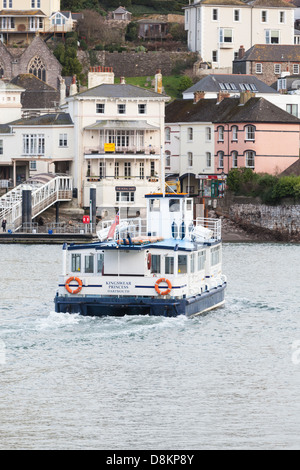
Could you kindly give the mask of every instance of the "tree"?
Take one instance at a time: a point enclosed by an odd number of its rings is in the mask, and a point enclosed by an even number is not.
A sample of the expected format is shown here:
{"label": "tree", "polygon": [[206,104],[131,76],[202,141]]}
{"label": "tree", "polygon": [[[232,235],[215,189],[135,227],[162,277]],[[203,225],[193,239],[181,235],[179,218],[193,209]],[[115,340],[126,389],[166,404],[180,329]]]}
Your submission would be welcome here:
{"label": "tree", "polygon": [[188,89],[189,88],[193,85],[193,80],[188,76],[185,75],[181,77],[178,87],[178,91],[181,93]]}

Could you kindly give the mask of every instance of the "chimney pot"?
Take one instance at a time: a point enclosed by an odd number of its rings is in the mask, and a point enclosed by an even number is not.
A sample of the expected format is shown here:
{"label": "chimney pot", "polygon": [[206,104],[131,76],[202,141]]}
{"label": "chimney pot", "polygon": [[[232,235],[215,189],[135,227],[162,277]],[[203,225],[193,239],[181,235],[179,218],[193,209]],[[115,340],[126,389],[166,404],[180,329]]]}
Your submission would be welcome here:
{"label": "chimney pot", "polygon": [[241,45],[238,52],[238,58],[241,59],[244,57],[245,53],[245,49],[243,45]]}
{"label": "chimney pot", "polygon": [[204,99],[205,95],[205,92],[203,91],[197,91],[195,92],[194,93],[194,104],[196,104],[199,100]]}

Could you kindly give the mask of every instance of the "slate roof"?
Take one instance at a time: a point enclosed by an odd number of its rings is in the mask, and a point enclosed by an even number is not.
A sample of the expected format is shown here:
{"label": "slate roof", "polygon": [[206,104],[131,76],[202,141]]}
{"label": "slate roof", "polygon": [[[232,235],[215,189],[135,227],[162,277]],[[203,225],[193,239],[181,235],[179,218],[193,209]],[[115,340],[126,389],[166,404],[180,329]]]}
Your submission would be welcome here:
{"label": "slate roof", "polygon": [[202,99],[194,104],[192,100],[175,100],[166,106],[166,112],[165,123],[190,122],[237,123],[255,123],[283,123],[296,124],[300,125],[300,119],[284,111],[263,98],[258,98],[252,97],[242,106],[239,98],[225,98],[218,104],[216,99]]}
{"label": "slate roof", "polygon": [[164,99],[169,98],[167,95],[154,92],[137,86],[126,84],[101,84],[101,85],[91,88],[83,92],[81,92],[73,96],[82,97],[93,97],[100,98],[98,97],[106,98],[104,97],[111,98],[160,98]]}
{"label": "slate roof", "polygon": [[252,61],[269,62],[273,62],[300,61],[300,49],[299,45],[270,45],[258,44],[253,46],[245,52],[244,56],[240,59],[236,59],[235,62]]}
{"label": "slate roof", "polygon": [[22,107],[26,109],[48,109],[53,107],[59,104],[60,100],[60,92],[55,89],[38,78],[31,74],[21,74],[11,80],[10,84],[16,85],[26,90],[21,94]]}
{"label": "slate roof", "polygon": [[47,114],[36,117],[26,118],[22,118],[17,120],[7,124],[13,126],[53,126],[60,125],[58,126],[67,125],[72,125],[73,122],[69,113],[55,113]]}
{"label": "slate roof", "polygon": [[[252,75],[238,74],[210,74],[201,79],[201,80],[191,87],[184,91],[184,93],[193,93],[197,91],[214,92],[225,91],[234,94],[240,93],[246,90],[240,86],[246,84],[250,86],[250,91],[254,91],[260,93],[274,93],[274,89],[267,85],[256,77]],[[224,84],[232,84],[236,87],[234,89],[231,85],[229,89],[226,85],[224,89]]]}
{"label": "slate roof", "polygon": [[182,8],[187,8],[202,4],[207,5],[213,5],[220,6],[224,5],[233,6],[251,6],[255,8],[267,7],[280,7],[285,9],[288,8],[296,8],[292,3],[289,3],[283,0],[252,0],[248,1],[238,0],[200,0],[200,1]]}

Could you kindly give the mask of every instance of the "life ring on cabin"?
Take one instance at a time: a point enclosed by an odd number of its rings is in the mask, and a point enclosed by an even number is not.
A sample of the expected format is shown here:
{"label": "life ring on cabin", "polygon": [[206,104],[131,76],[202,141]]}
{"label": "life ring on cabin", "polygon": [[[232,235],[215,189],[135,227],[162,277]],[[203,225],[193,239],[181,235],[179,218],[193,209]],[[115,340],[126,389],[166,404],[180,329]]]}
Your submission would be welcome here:
{"label": "life ring on cabin", "polygon": [[[156,282],[155,287],[155,289],[158,294],[162,296],[168,295],[171,291],[172,290],[172,286],[171,282],[167,279],[163,278],[161,278]],[[161,291],[159,287],[160,283],[161,283],[163,282],[167,283],[168,287],[168,289],[164,291]]]}
{"label": "life ring on cabin", "polygon": [[152,260],[151,253],[148,253],[147,260],[147,267],[149,271],[151,268],[151,264]]}
{"label": "life ring on cabin", "polygon": [[[65,287],[67,291],[71,294],[77,294],[82,290],[83,284],[81,280],[77,277],[71,277],[69,278],[68,278],[65,284]],[[73,290],[71,289],[70,284],[72,281],[76,281],[78,284],[78,288],[77,288]]]}

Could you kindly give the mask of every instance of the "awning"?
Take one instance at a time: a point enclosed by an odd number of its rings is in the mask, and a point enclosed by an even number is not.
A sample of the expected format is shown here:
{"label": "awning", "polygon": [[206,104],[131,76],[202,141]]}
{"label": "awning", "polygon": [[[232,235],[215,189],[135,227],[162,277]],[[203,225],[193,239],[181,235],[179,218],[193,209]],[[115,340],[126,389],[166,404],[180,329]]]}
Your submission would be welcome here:
{"label": "awning", "polygon": [[104,120],[95,123],[84,128],[86,130],[102,130],[107,129],[111,130],[115,129],[120,130],[158,130],[160,126],[155,126],[144,121],[113,120],[107,121],[109,120]]}

